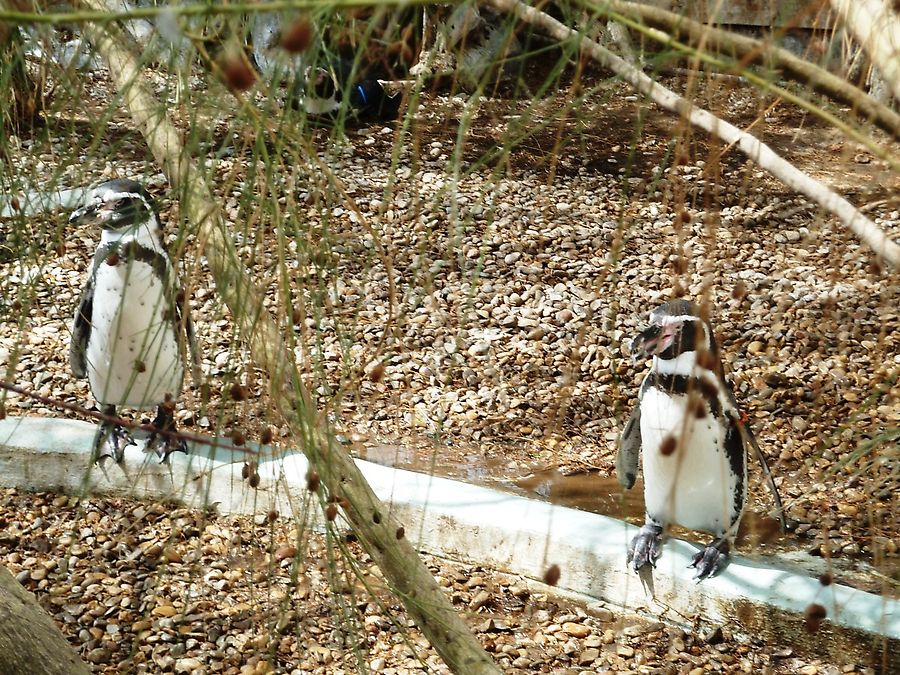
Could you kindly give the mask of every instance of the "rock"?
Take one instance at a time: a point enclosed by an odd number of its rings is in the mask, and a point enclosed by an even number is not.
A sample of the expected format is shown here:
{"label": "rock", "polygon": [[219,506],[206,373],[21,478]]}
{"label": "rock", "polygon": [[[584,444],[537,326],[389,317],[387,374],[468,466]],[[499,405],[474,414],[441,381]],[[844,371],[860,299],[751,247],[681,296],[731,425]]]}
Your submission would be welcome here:
{"label": "rock", "polygon": [[578,665],[583,666],[587,666],[592,664],[599,657],[600,653],[599,649],[595,648],[588,648],[581,652],[578,658]]}
{"label": "rock", "polygon": [[583,624],[571,622],[565,622],[562,626],[562,631],[573,637],[580,638],[584,638],[591,634],[592,630],[590,627]]}
{"label": "rock", "polygon": [[203,666],[203,662],[199,659],[194,657],[184,657],[176,660],[174,666],[174,673],[192,673],[199,669]]}

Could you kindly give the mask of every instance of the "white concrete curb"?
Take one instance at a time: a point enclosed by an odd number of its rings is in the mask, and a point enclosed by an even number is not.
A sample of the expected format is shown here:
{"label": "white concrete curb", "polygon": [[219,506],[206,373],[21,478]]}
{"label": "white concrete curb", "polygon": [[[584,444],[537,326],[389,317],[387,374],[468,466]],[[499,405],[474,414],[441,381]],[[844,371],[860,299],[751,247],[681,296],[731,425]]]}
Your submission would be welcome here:
{"label": "white concrete curb", "polygon": [[[816,579],[789,569],[772,557],[751,559],[735,555],[723,574],[697,585],[687,567],[698,546],[669,538],[656,571],[646,577],[649,587],[625,567],[625,549],[636,528],[621,521],[446,479],[357,461],[366,478],[421,550],[541,580],[550,564],[560,565],[560,587],[622,607],[646,612],[682,625],[696,615],[715,625],[730,624],[733,629],[773,638],[777,643],[803,646],[815,654],[836,656],[842,664],[857,659],[862,663],[886,649],[891,658],[900,653],[900,605],[898,601],[835,584],[825,587]],[[136,448],[129,448],[121,467],[109,462],[105,472],[88,466],[95,425],[86,422],[25,417],[0,420],[0,485],[28,490],[130,495],[142,498],[176,499],[196,508],[215,503],[220,513],[259,513],[274,508],[283,514],[300,512],[306,499],[306,458],[297,451],[259,465],[260,484],[255,490],[240,476],[245,456],[196,446],[193,456],[173,455],[171,466],[162,465]],[[828,619],[812,637],[804,631],[803,613],[812,602],[826,607]]]}

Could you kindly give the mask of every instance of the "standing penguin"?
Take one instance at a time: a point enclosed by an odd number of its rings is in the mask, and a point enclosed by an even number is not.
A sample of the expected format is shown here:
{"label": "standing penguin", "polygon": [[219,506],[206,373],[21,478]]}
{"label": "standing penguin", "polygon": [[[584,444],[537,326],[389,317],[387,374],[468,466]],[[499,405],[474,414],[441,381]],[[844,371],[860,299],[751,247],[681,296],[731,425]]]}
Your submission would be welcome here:
{"label": "standing penguin", "polygon": [[[70,215],[70,223],[98,225],[102,230],[101,239],[75,314],[70,347],[70,365],[77,378],[87,377],[93,394],[107,417],[116,417],[116,406],[122,405],[140,409],[158,407],[153,430],[147,442],[147,451],[154,451],[165,461],[172,451],[188,452],[185,442],[175,437],[174,404],[182,389],[185,358],[185,337],[195,358],[196,353],[192,326],[172,263],[164,247],[161,224],[152,199],[140,184],[131,180],[112,180],[99,185],[90,192],[87,202]],[[110,420],[103,420],[94,442],[94,461],[110,456],[121,463],[126,446],[136,444],[128,431]]]}
{"label": "standing penguin", "polygon": [[[650,326],[632,341],[632,358],[652,356],[652,366],[642,383],[636,405],[620,439],[616,464],[619,481],[628,490],[636,480],[638,456],[642,450],[646,521],[629,545],[628,560],[635,572],[648,563],[654,565],[661,554],[662,534],[669,523],[714,534],[715,539],[694,557],[695,578],[702,580],[716,574],[724,567],[746,503],[747,481],[746,453],[751,446],[757,453],[769,478],[768,467],[740,413],[733,392],[725,379],[721,359],[711,326],[696,305],[683,299],[667,302],[650,313]],[[775,498],[779,513],[781,504],[776,491]]]}

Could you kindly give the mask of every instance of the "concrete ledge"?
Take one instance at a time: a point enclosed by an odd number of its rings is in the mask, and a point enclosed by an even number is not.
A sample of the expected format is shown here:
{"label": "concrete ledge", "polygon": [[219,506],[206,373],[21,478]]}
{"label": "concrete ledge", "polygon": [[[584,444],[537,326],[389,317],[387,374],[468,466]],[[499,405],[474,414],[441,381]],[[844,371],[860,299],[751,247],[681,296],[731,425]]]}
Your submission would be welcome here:
{"label": "concrete ledge", "polygon": [[[687,566],[699,545],[669,538],[656,570],[641,577],[625,569],[625,549],[637,528],[617,520],[438,477],[398,470],[357,460],[366,479],[423,551],[538,579],[554,563],[562,570],[559,587],[618,606],[647,613],[680,625],[698,616],[704,621],[798,647],[810,654],[863,665],[887,653],[889,659],[900,659],[900,602],[838,584],[823,587],[817,579],[792,569],[775,557],[735,557],[723,573],[698,585]],[[277,459],[259,462],[260,484],[255,490],[240,476],[245,456],[201,445],[189,456],[173,454],[171,466],[161,465],[138,448],[129,448],[122,466],[109,463],[105,471],[91,467],[89,457],[96,426],[87,422],[25,417],[0,420],[0,486],[84,494],[128,495],[140,498],[175,499],[195,508],[215,504],[220,513],[252,514],[272,509],[311,518],[315,509],[307,513],[306,460],[300,452],[290,452]],[[804,630],[803,613],[812,602],[825,606],[829,617],[815,635]]]}

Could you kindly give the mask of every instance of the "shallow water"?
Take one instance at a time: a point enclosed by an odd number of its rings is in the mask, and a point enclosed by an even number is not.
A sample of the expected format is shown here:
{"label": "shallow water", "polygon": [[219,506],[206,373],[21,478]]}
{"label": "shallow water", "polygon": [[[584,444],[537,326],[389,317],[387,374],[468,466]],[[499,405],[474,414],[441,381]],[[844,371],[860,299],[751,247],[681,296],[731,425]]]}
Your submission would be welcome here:
{"label": "shallow water", "polygon": [[[454,448],[442,453],[434,449],[390,444],[392,445],[354,446],[354,453],[359,457],[378,464],[465,481],[539,499],[562,506],[600,514],[638,524],[644,521],[643,484],[639,479],[631,490],[623,490],[615,477],[604,476],[594,471],[566,475],[553,468],[541,469],[523,477],[519,465],[510,466],[504,458],[488,458],[478,453],[467,453]],[[743,516],[736,545],[746,552],[771,552],[794,549],[801,545],[788,533],[781,533],[778,520],[767,515],[748,509]],[[706,541],[705,535],[675,527],[673,535],[693,540]]]}

